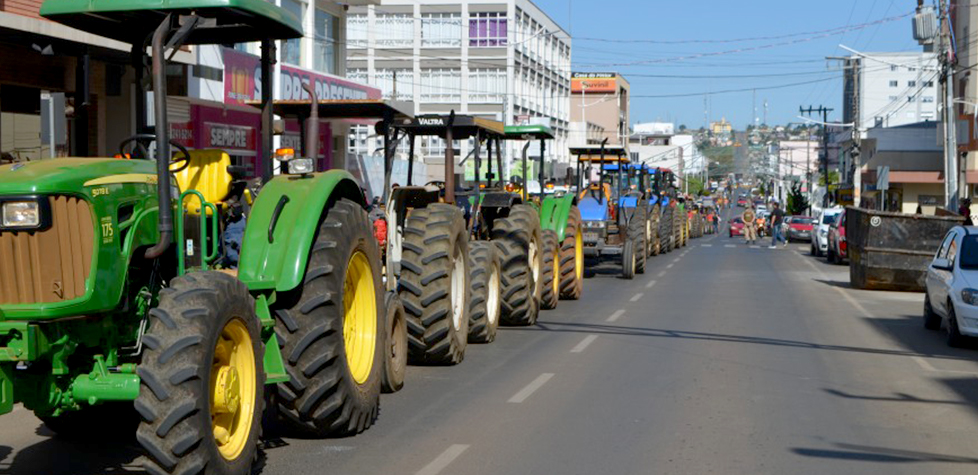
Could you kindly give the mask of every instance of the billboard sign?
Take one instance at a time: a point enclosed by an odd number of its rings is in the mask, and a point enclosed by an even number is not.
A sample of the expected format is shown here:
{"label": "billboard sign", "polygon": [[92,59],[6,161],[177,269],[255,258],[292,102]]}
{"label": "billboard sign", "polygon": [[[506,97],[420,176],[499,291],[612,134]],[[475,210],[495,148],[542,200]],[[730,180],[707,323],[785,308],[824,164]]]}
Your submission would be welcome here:
{"label": "billboard sign", "polygon": [[613,93],[617,91],[617,73],[572,73],[571,88],[571,93],[583,93],[587,94],[594,93]]}

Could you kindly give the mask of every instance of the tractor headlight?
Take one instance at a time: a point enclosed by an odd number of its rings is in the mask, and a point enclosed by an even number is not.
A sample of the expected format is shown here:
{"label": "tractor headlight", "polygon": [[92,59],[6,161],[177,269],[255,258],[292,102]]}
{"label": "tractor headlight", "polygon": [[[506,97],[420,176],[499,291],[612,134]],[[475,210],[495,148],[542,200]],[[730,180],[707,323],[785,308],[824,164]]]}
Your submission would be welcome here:
{"label": "tractor headlight", "polygon": [[3,227],[18,228],[35,228],[40,226],[41,222],[41,213],[38,201],[11,201],[2,203],[2,223]]}
{"label": "tractor headlight", "polygon": [[309,158],[295,158],[288,161],[287,165],[289,174],[306,174],[313,173],[314,169],[313,163],[313,159]]}

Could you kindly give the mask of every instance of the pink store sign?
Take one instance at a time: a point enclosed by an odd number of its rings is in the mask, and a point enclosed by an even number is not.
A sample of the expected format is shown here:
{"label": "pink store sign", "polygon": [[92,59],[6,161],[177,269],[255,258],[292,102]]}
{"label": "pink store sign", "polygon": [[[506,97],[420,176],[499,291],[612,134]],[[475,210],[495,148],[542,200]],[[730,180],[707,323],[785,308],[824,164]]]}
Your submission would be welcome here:
{"label": "pink store sign", "polygon": [[368,99],[379,99],[383,96],[379,89],[338,78],[317,73],[282,64],[281,68],[280,95],[277,99],[290,100],[309,100],[308,94],[302,87],[302,83],[312,83],[319,100],[345,100]]}

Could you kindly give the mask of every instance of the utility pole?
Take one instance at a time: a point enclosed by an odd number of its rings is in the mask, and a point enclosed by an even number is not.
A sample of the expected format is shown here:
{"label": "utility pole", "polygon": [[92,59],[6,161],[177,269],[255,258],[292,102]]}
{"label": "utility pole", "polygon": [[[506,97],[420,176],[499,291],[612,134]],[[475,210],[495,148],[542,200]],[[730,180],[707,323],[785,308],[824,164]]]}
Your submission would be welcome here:
{"label": "utility pole", "polygon": [[954,70],[956,59],[954,48],[951,38],[951,25],[949,15],[949,0],[939,0],[940,27],[939,40],[940,82],[943,88],[942,101],[942,112],[944,139],[945,176],[945,208],[951,211],[957,211],[958,195],[958,172],[956,136],[956,120],[954,110],[953,86]]}
{"label": "utility pole", "polygon": [[828,123],[828,113],[834,110],[823,106],[816,108],[810,106],[806,109],[799,106],[799,113],[809,116],[814,113],[822,113],[822,156],[820,159],[822,162],[826,191],[823,197],[823,208],[829,207],[829,192],[830,180],[828,162],[828,131],[827,127]]}

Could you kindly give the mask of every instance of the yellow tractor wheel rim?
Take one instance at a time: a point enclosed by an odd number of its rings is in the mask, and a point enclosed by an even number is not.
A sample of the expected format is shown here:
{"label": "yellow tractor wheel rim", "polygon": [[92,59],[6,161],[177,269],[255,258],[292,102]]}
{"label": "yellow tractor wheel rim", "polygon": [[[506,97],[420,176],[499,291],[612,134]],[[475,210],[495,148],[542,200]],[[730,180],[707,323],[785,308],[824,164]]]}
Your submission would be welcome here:
{"label": "yellow tractor wheel rim", "polygon": [[560,279],[560,269],[559,248],[555,248],[553,252],[552,265],[552,279],[553,295],[559,295]]}
{"label": "yellow tractor wheel rim", "polygon": [[236,318],[229,321],[222,330],[216,344],[212,365],[210,385],[212,430],[219,452],[226,460],[233,461],[240,456],[248,442],[251,433],[255,410],[257,385],[256,360],[252,338],[243,321]]}
{"label": "yellow tractor wheel rim", "polygon": [[351,375],[357,384],[364,384],[369,379],[374,363],[377,335],[377,308],[374,282],[371,266],[366,256],[358,250],[351,257],[348,264],[343,296],[344,310],[343,330],[346,359]]}
{"label": "yellow tractor wheel rim", "polygon": [[583,279],[584,266],[583,243],[583,239],[579,230],[575,236],[575,274],[577,279]]}

